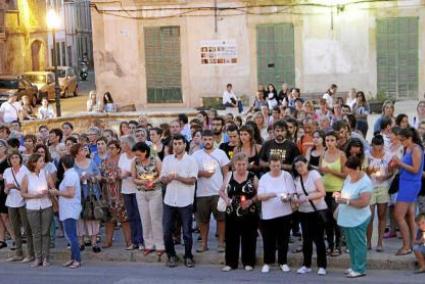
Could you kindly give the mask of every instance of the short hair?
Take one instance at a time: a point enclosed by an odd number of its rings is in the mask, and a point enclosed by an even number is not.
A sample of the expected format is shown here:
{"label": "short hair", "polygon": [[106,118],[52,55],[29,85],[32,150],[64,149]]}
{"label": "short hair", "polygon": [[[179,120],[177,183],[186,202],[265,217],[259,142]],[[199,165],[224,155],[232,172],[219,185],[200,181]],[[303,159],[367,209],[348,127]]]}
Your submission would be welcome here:
{"label": "short hair", "polygon": [[27,163],[27,167],[29,171],[33,173],[35,172],[36,164],[41,157],[42,159],[42,156],[41,155],[37,153],[33,153],[29,158]]}
{"label": "short hair", "polygon": [[20,164],[21,166],[23,162],[23,158],[20,152],[15,150],[14,150],[10,152],[7,157],[7,160],[10,166],[12,166],[10,161],[12,156],[18,156],[20,159]]}
{"label": "short hair", "polygon": [[73,124],[72,123],[67,121],[68,122],[64,122],[62,125],[62,127],[65,126],[67,126],[73,130],[74,128]]}
{"label": "short hair", "polygon": [[82,148],[83,148],[84,145],[80,143],[77,143],[73,145],[70,150],[70,154],[75,158],[80,150]]}
{"label": "short hair", "polygon": [[337,88],[337,85],[335,84],[331,84],[331,88],[330,86],[331,90],[333,88]]}
{"label": "short hair", "polygon": [[419,213],[415,218],[415,222],[418,222],[425,219],[425,213],[421,212],[423,213]]}
{"label": "short hair", "polygon": [[144,142],[138,142],[132,147],[132,151],[134,152],[139,151],[143,153],[146,153],[146,157],[149,157],[150,155],[150,147]]}
{"label": "short hair", "polygon": [[136,142],[135,138],[131,135],[125,135],[121,137],[120,140],[121,143],[125,143],[129,145],[130,149],[131,148],[136,144]]}
{"label": "short hair", "polygon": [[233,84],[229,83],[225,86],[228,87],[232,87],[232,85]]}
{"label": "short hair", "polygon": [[219,116],[214,117],[212,120],[215,121],[220,121],[223,127],[225,125],[225,121],[223,117]]}
{"label": "short hair", "polygon": [[33,140],[31,141],[35,144],[37,140],[36,136],[32,134],[26,134],[24,137],[24,141],[29,140]]}
{"label": "short hair", "polygon": [[237,155],[236,153],[232,159],[232,164],[235,164],[236,162],[243,161],[248,161],[248,155],[243,152],[238,152]]}
{"label": "short hair", "polygon": [[202,131],[202,136],[205,137],[213,137],[214,135],[213,136],[213,131],[209,129],[206,129]]}
{"label": "short hair", "polygon": [[287,124],[286,122],[282,120],[279,120],[273,123],[273,128],[274,130],[278,128],[279,128],[283,129],[287,131]]}
{"label": "short hair", "polygon": [[157,127],[154,127],[149,130],[150,131],[154,131],[159,135],[161,136],[163,134],[163,130],[161,128]]}
{"label": "short hair", "polygon": [[227,132],[232,132],[237,131],[239,133],[238,127],[234,124],[230,125],[227,127]]}
{"label": "short hair", "polygon": [[100,141],[103,141],[106,145],[108,142],[108,141],[105,137],[101,136],[103,137],[99,137],[96,141],[96,143]]}
{"label": "short hair", "polygon": [[61,164],[65,167],[63,168],[69,169],[73,167],[74,165],[74,161],[75,163],[74,157],[71,155],[67,155],[63,156],[60,160],[60,164]]}
{"label": "short hair", "polygon": [[272,154],[271,156],[270,154],[269,161],[269,162],[273,162],[271,161],[277,162],[277,161],[281,163],[282,163],[282,157],[278,154]]}
{"label": "short hair", "polygon": [[112,145],[113,145],[119,149],[120,149],[121,152],[121,146],[119,141],[117,140],[112,140],[108,142],[107,145],[108,147]]}
{"label": "short hair", "polygon": [[76,138],[72,136],[68,137],[65,139],[65,145],[66,143],[66,142],[70,141],[74,144],[78,143],[78,142],[77,138]]}
{"label": "short hair", "polygon": [[172,140],[174,141],[178,141],[181,140],[186,144],[187,142],[184,136],[180,134],[176,134],[172,136]]}
{"label": "short hair", "polygon": [[189,123],[188,122],[188,116],[186,114],[182,113],[178,114],[178,120],[184,123],[185,124]]}
{"label": "short hair", "polygon": [[39,126],[38,130],[40,133],[41,129],[43,129],[43,128],[48,130],[49,129],[47,125],[42,125],[40,126]]}
{"label": "short hair", "polygon": [[356,169],[360,169],[362,163],[360,158],[356,156],[349,156],[347,160],[345,164],[345,165],[347,168],[355,170]]}
{"label": "short hair", "polygon": [[54,128],[49,131],[49,134],[52,133],[53,133],[57,136],[59,136],[59,141],[61,141],[63,137],[63,131],[61,129],[57,128]]}
{"label": "short hair", "polygon": [[342,120],[338,120],[338,122],[337,120],[333,126],[333,128],[335,131],[339,131],[343,128],[347,128],[350,132],[350,128],[349,125],[346,121]]}
{"label": "short hair", "polygon": [[127,124],[133,124],[137,126],[140,124],[135,120],[131,120],[127,122],[129,123]]}

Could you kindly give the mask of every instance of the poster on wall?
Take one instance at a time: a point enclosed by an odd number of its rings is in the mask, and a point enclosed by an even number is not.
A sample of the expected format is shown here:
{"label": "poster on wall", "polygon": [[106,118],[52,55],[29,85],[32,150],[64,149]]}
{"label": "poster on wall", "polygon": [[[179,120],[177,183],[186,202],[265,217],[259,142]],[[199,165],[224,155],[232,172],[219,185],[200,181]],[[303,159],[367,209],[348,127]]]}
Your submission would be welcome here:
{"label": "poster on wall", "polygon": [[238,56],[237,45],[235,40],[202,40],[200,44],[201,64],[205,65],[218,64],[236,64],[238,61]]}

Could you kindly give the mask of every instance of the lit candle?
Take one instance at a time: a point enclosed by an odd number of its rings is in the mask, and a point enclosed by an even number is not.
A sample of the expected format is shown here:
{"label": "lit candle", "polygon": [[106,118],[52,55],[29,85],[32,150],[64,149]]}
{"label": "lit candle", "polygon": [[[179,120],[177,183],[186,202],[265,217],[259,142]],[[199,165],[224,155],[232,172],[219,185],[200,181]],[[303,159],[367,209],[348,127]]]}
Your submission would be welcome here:
{"label": "lit candle", "polygon": [[287,202],[288,201],[288,197],[289,197],[288,193],[282,193],[280,196],[281,201],[283,202]]}
{"label": "lit candle", "polygon": [[207,172],[212,173],[214,173],[216,168],[216,166],[214,162],[215,161],[210,160],[208,161],[204,164],[204,168]]}

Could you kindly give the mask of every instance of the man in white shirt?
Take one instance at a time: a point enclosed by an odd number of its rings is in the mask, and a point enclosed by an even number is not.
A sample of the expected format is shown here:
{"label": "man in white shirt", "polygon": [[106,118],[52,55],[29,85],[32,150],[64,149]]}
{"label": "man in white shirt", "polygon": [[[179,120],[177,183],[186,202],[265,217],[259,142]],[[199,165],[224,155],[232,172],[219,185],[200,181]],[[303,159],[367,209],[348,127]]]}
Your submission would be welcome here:
{"label": "man in white shirt", "polygon": [[330,88],[328,90],[323,96],[323,99],[325,99],[329,110],[332,110],[333,108],[334,101],[333,101],[337,90],[337,86],[336,84],[332,84]]}
{"label": "man in white shirt", "polygon": [[172,141],[173,150],[174,154],[166,156],[163,161],[160,178],[162,183],[166,185],[166,190],[164,198],[163,218],[164,232],[164,243],[168,258],[167,263],[168,268],[177,266],[177,259],[173,239],[173,235],[177,215],[180,217],[182,224],[185,249],[184,262],[185,266],[190,267],[194,266],[192,251],[192,218],[195,189],[195,185],[198,174],[198,169],[197,164],[194,158],[188,155],[185,151],[186,145],[186,141],[183,135],[178,134],[173,136]]}
{"label": "man in white shirt", "polygon": [[224,252],[224,239],[225,225],[224,220],[225,216],[223,212],[218,212],[217,207],[219,196],[219,191],[224,182],[224,179],[227,175],[230,161],[225,152],[214,147],[213,134],[211,130],[204,130],[202,134],[204,148],[194,153],[193,155],[198,165],[198,181],[196,195],[196,202],[197,208],[196,215],[197,223],[199,226],[202,242],[201,247],[196,251],[201,252],[208,250],[208,237],[210,218],[212,213],[217,221],[218,229],[218,240],[219,238],[218,249],[219,252]]}
{"label": "man in white shirt", "polygon": [[11,122],[19,120],[21,115],[22,108],[21,104],[17,101],[17,94],[15,93],[11,93],[7,101],[3,103],[0,107],[0,113],[2,114],[3,122],[6,123],[11,123]]}
{"label": "man in white shirt", "polygon": [[232,84],[228,83],[230,84],[227,84],[226,89],[223,94],[222,102],[224,106],[224,107],[235,108],[237,107],[237,98],[232,89]]}

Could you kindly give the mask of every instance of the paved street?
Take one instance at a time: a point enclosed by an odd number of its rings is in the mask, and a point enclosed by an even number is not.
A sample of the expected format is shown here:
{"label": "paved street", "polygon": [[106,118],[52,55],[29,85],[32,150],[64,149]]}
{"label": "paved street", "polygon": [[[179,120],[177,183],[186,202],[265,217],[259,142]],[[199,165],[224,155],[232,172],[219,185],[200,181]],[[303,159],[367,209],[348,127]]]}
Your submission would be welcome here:
{"label": "paved street", "polygon": [[246,272],[241,270],[224,273],[220,271],[220,267],[216,266],[198,266],[192,269],[188,269],[182,266],[172,269],[166,268],[162,265],[154,264],[116,263],[87,264],[80,269],[72,270],[56,266],[52,266],[46,269],[42,268],[33,269],[20,264],[12,264],[0,262],[0,282],[11,284],[29,283],[33,284],[42,283],[56,283],[70,284],[99,283],[106,284],[110,283],[123,284],[148,283],[218,283],[222,284],[227,283],[286,283],[290,282],[295,283],[316,283],[323,281],[329,283],[345,283],[357,281],[363,283],[424,283],[424,275],[415,275],[410,272],[396,271],[369,271],[367,277],[362,278],[355,280],[347,280],[344,276],[342,270],[331,270],[329,274],[324,277],[320,277],[313,273],[305,275],[298,275],[294,272],[284,274],[273,267],[272,271],[268,274],[262,274],[257,267],[253,272]]}

